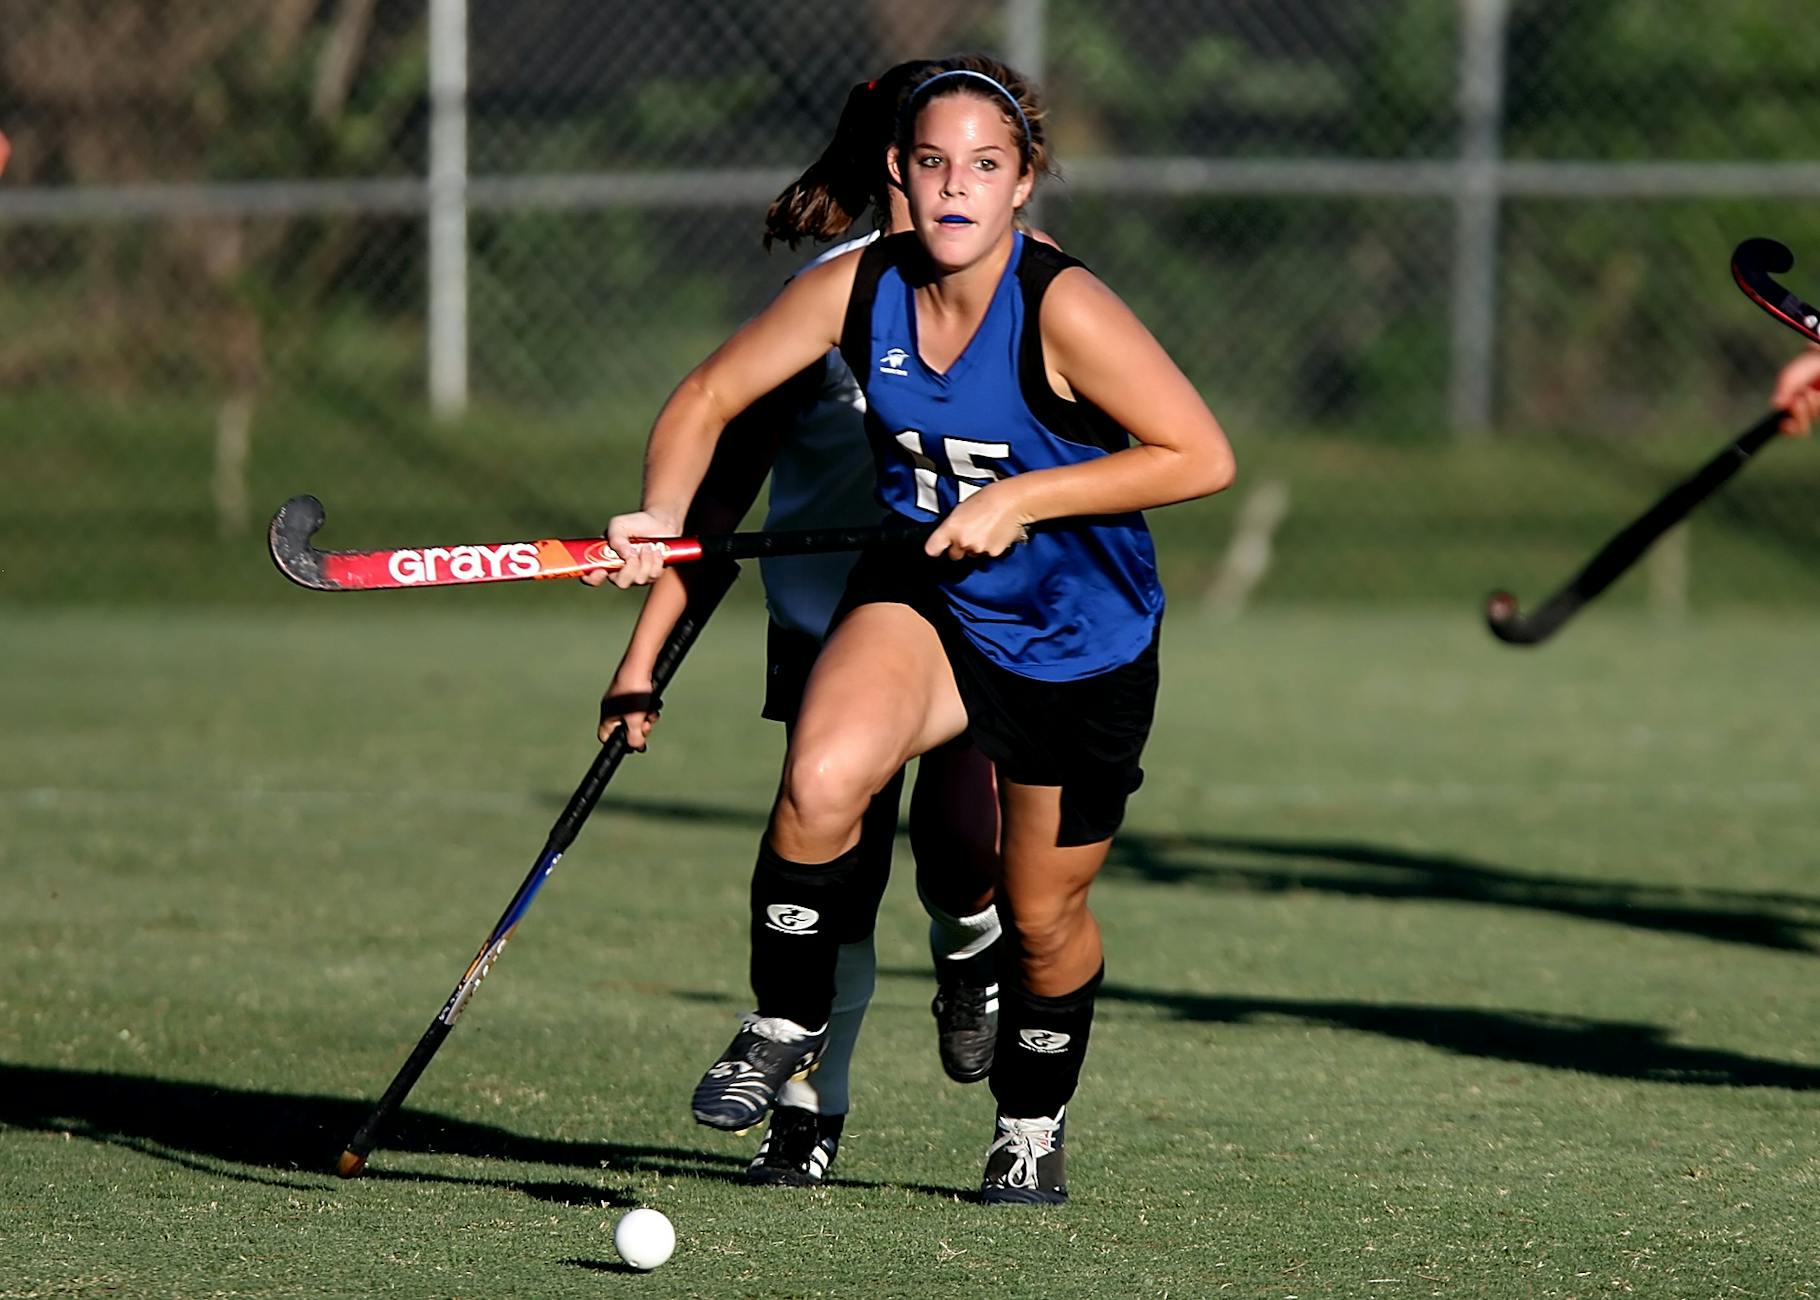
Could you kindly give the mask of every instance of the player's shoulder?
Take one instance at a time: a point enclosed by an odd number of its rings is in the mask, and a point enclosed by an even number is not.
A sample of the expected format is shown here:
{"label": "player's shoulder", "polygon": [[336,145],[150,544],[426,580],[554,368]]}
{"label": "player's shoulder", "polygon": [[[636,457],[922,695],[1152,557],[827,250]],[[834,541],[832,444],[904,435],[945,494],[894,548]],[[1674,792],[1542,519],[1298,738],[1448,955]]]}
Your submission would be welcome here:
{"label": "player's shoulder", "polygon": [[881,233],[878,229],[866,234],[837,243],[824,250],[803,266],[802,271],[806,271],[846,255],[856,253],[879,240]]}
{"label": "player's shoulder", "polygon": [[1026,267],[1056,274],[1065,269],[1086,267],[1083,262],[1065,251],[1045,231],[1025,230],[1023,234],[1020,269]]}
{"label": "player's shoulder", "polygon": [[1045,317],[1053,310],[1069,310],[1068,304],[1078,299],[1090,303],[1096,299],[1095,287],[1104,292],[1104,286],[1082,261],[1063,250],[1051,240],[1025,232],[1016,272],[1027,301],[1040,301]]}
{"label": "player's shoulder", "polygon": [[843,301],[852,288],[858,266],[868,247],[874,242],[873,238],[861,238],[829,249],[799,270],[791,279],[789,288],[798,295],[839,296]]}
{"label": "player's shoulder", "polygon": [[1092,271],[1078,260],[1049,246],[1031,243],[1028,251],[1034,261],[1043,264],[1047,280],[1040,300],[1039,315],[1041,335],[1045,344],[1058,358],[1087,356],[1120,346],[1128,338],[1128,325],[1136,320],[1127,304]]}
{"label": "player's shoulder", "polygon": [[823,251],[800,268],[792,278],[792,282],[813,281],[816,287],[832,292],[844,292],[850,290],[861,259],[869,249],[879,242],[881,232],[875,230],[864,235],[840,242]]}
{"label": "player's shoulder", "polygon": [[1086,264],[1053,244],[1027,237],[1020,259],[1019,274],[1028,291],[1033,288],[1040,292],[1045,322],[1053,315],[1071,316],[1081,312],[1090,312],[1120,300]]}

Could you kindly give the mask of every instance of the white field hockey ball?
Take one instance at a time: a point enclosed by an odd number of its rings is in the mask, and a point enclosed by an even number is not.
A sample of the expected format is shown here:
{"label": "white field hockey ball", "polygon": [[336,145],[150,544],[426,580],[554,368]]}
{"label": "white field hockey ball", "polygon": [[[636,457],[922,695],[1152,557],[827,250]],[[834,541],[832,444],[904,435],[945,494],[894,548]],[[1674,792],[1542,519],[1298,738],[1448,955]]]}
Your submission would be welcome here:
{"label": "white field hockey ball", "polygon": [[664,1264],[672,1256],[676,1240],[674,1228],[666,1216],[657,1210],[637,1207],[621,1217],[614,1229],[614,1245],[622,1260],[633,1269],[647,1272]]}

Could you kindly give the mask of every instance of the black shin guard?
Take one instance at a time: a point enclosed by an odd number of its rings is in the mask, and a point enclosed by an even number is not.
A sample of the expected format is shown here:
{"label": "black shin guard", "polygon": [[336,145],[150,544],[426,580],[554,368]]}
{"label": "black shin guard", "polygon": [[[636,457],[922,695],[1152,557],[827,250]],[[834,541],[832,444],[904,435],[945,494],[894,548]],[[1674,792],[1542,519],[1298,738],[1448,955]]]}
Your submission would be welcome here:
{"label": "black shin guard", "polygon": [[821,1028],[829,1020],[839,946],[850,938],[848,913],[853,910],[852,888],[861,856],[857,847],[824,864],[793,863],[779,856],[762,840],[751,886],[751,980],[760,1016],[784,1017],[812,1030]]}
{"label": "black shin guard", "polygon": [[1014,1118],[1055,1117],[1075,1093],[1086,1053],[1096,998],[1104,973],[1104,966],[1080,989],[1054,998],[1035,995],[1007,983],[1001,987],[999,1033],[990,1086],[1001,1115]]}
{"label": "black shin guard", "polygon": [[853,877],[852,905],[845,913],[846,928],[842,942],[859,942],[874,932],[877,917],[889,879],[898,827],[899,809],[904,774],[901,769],[868,804],[861,825],[861,838],[855,847],[856,865]]}

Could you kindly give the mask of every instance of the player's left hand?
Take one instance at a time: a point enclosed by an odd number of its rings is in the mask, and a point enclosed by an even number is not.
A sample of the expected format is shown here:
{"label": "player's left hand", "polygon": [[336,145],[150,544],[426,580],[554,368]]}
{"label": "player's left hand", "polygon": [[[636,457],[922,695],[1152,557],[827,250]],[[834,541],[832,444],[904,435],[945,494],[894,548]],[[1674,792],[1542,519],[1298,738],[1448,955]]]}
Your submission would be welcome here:
{"label": "player's left hand", "polygon": [[1000,556],[1020,541],[1029,540],[1029,527],[1034,521],[1022,508],[1017,494],[1010,483],[1001,481],[986,486],[962,502],[940,522],[925,545],[925,553],[931,556],[945,555],[952,560],[971,556]]}

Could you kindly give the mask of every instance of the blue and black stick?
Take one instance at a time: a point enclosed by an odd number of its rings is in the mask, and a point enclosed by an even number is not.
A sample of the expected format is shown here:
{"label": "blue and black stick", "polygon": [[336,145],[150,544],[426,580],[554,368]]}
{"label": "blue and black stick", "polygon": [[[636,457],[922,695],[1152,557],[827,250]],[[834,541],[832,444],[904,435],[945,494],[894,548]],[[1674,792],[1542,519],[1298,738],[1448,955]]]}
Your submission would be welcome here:
{"label": "blue and black stick", "polygon": [[[584,824],[629,749],[622,725],[605,741],[550,832],[535,863],[446,1002],[338,1160],[337,1173],[345,1179],[359,1175],[382,1130],[403,1103],[504,948],[538,892]],[[737,565],[728,562],[697,567],[691,579],[688,605],[660,652],[653,669],[653,696],[662,693],[701,629],[737,575]]]}

